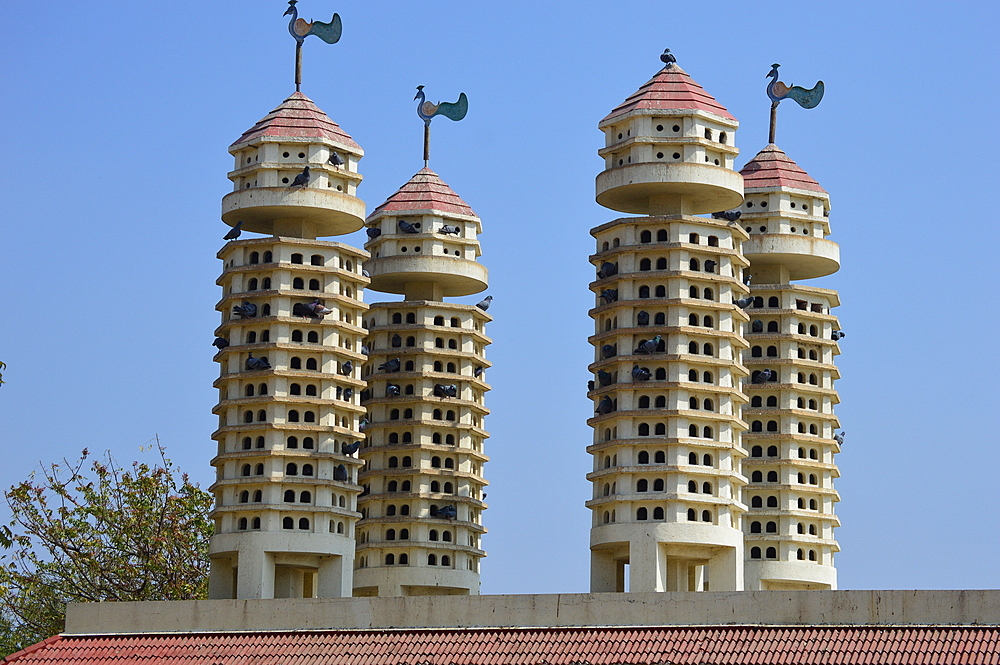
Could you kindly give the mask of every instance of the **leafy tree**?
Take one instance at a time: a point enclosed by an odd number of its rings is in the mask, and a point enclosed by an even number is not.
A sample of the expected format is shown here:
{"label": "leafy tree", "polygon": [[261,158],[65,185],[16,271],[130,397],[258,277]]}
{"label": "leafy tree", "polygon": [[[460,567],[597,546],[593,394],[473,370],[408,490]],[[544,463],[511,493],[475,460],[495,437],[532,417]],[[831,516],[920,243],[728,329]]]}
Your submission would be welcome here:
{"label": "leafy tree", "polygon": [[10,653],[64,630],[64,603],[69,602],[171,600],[207,598],[208,542],[213,527],[208,515],[213,499],[174,467],[157,441],[160,461],[153,465],[135,462],[130,470],[121,468],[108,452],[102,459],[91,459],[86,448],[78,462],[49,465],[4,493],[13,518],[9,526],[0,530],[0,584],[0,653]]}

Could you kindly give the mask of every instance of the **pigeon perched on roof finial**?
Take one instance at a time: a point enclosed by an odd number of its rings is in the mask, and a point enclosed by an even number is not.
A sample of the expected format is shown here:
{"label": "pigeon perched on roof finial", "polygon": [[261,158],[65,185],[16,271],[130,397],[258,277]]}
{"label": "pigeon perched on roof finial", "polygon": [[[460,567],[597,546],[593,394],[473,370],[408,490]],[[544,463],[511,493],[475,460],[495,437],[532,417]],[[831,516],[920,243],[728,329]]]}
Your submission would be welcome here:
{"label": "pigeon perched on roof finial", "polygon": [[671,67],[676,62],[676,58],[670,53],[670,49],[666,48],[660,58],[662,62],[664,62],[667,68]]}

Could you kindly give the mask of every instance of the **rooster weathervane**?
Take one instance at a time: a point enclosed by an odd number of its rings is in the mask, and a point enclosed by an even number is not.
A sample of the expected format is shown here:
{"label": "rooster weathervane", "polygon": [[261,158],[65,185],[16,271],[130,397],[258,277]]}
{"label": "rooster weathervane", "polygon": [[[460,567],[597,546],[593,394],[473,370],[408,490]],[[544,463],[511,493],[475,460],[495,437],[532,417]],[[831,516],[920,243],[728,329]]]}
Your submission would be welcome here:
{"label": "rooster weathervane", "polygon": [[306,36],[315,35],[328,44],[334,44],[338,42],[342,33],[342,23],[338,14],[334,13],[330,22],[310,21],[299,18],[296,6],[298,0],[288,0],[289,7],[283,15],[291,15],[288,27],[289,32],[296,41],[295,79],[296,91],[300,92],[301,80],[302,56],[302,46]]}
{"label": "rooster weathervane", "polygon": [[442,102],[437,104],[427,101],[423,90],[424,86],[419,84],[414,100],[418,100],[417,109],[417,114],[424,122],[424,145],[423,160],[427,168],[429,160],[430,124],[434,116],[442,115],[454,121],[460,121],[466,116],[468,109],[468,100],[466,95],[463,91],[456,102]]}
{"label": "rooster weathervane", "polygon": [[810,109],[816,107],[822,99],[826,88],[822,80],[818,81],[812,89],[806,89],[800,86],[790,86],[778,80],[778,70],[779,64],[774,63],[767,77],[772,79],[767,86],[766,92],[771,101],[769,144],[774,144],[775,140],[777,107],[782,100],[787,98],[791,99],[804,108]]}

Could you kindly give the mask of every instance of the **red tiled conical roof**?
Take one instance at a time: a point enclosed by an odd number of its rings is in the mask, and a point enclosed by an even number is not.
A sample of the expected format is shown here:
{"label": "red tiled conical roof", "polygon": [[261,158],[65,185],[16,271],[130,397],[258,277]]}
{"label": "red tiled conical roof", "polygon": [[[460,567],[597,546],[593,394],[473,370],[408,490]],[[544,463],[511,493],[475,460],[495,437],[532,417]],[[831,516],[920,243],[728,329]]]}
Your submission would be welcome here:
{"label": "red tiled conical roof", "polygon": [[369,218],[384,212],[399,212],[423,210],[435,210],[443,213],[474,216],[474,211],[431,169],[424,167],[395,193],[373,211]]}
{"label": "red tiled conical roof", "polygon": [[769,144],[746,164],[740,172],[744,179],[744,189],[758,188],[787,187],[826,193],[821,186],[779,148],[774,144]]}
{"label": "red tiled conical roof", "polygon": [[693,109],[702,110],[735,121],[734,117],[682,69],[674,64],[660,70],[655,76],[604,118],[602,122],[635,109],[660,109],[664,110]]}
{"label": "red tiled conical roof", "polygon": [[262,137],[287,138],[323,138],[361,151],[360,146],[319,108],[312,100],[300,92],[295,92],[275,109],[243,134],[231,147]]}

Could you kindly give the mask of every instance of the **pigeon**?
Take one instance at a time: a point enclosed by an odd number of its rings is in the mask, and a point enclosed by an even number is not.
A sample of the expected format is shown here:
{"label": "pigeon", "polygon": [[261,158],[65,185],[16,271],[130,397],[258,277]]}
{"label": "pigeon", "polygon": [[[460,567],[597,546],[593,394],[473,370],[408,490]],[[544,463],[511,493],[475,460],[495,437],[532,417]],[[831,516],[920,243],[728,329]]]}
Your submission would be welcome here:
{"label": "pigeon", "polygon": [[838,341],[843,338],[846,337],[846,333],[840,330],[833,331],[831,336],[833,341]]}
{"label": "pigeon", "polygon": [[763,333],[763,322],[760,320],[754,320],[751,324],[751,333]]}
{"label": "pigeon", "polygon": [[333,313],[332,309],[326,307],[320,303],[319,299],[315,299],[312,303],[309,304],[310,309],[317,317],[321,318],[326,315]]}
{"label": "pigeon", "polygon": [[714,273],[717,263],[712,260],[706,260],[704,263],[704,268],[705,272]]}
{"label": "pigeon", "polygon": [[834,435],[833,439],[839,444],[837,445],[843,445],[845,432],[843,431],[842,431]]}
{"label": "pigeon", "polygon": [[347,455],[352,455],[360,449],[362,441],[357,441],[350,444],[344,444],[342,447],[342,454]]}
{"label": "pigeon", "polygon": [[676,63],[676,58],[670,53],[670,49],[665,49],[663,53],[660,57],[661,61],[665,63],[665,67],[668,68],[672,67],[673,64]]}
{"label": "pigeon", "polygon": [[735,305],[742,309],[746,309],[753,304],[754,298],[752,297],[749,297],[733,301]]}
{"label": "pigeon", "polygon": [[587,386],[588,384],[588,392],[594,390],[595,386],[595,382],[593,380],[589,380]]}
{"label": "pigeon", "polygon": [[477,366],[474,370],[473,375],[478,378],[482,376],[484,369],[483,367],[479,366]]}
{"label": "pigeon", "polygon": [[257,306],[246,301],[244,301],[242,305],[233,306],[233,313],[241,318],[252,318],[257,316]]}
{"label": "pigeon", "polygon": [[744,276],[743,283],[746,286],[750,286],[752,278],[752,275],[748,274]]}
{"label": "pigeon", "polygon": [[389,360],[384,363],[379,365],[377,369],[382,370],[388,373],[392,372],[396,372],[400,370],[401,366],[400,359],[396,357],[395,359]]}
{"label": "pigeon", "polygon": [[617,354],[615,347],[609,344],[603,345],[601,350],[602,354],[602,357],[606,359],[616,356]]}
{"label": "pigeon", "polygon": [[306,166],[300,174],[296,175],[290,187],[306,187],[311,179],[309,166]]}
{"label": "pigeon", "polygon": [[761,384],[766,382],[770,380],[774,374],[772,370],[768,368],[763,369],[765,370],[760,371],[756,378],[751,383],[757,384]]}
{"label": "pigeon", "polygon": [[475,305],[483,311],[487,311],[490,306],[494,296],[489,295],[480,302]]}
{"label": "pigeon", "polygon": [[338,153],[331,151],[330,157],[328,161],[336,168],[341,168],[344,164],[344,160],[340,157]]}
{"label": "pigeon", "polygon": [[635,351],[635,353],[647,354],[654,353],[662,340],[661,335],[656,335],[655,337],[649,340],[645,340],[641,341]]}
{"label": "pigeon", "polygon": [[336,467],[334,475],[334,480],[342,482],[345,482],[349,480],[349,476],[346,465],[341,464]]}
{"label": "pigeon", "polygon": [[403,220],[398,220],[397,225],[400,230],[404,233],[410,234],[414,234],[419,233],[418,229],[410,223]]}
{"label": "pigeon", "polygon": [[212,344],[214,346],[220,351],[225,348],[229,346],[229,342],[227,339],[220,337],[216,337]]}
{"label": "pigeon", "polygon": [[431,515],[441,518],[452,520],[457,518],[457,511],[454,506],[448,505],[437,509],[436,515]]}
{"label": "pigeon", "polygon": [[343,397],[344,401],[350,401],[353,395],[354,391],[352,387],[348,387],[343,389]]}
{"label": "pigeon", "polygon": [[349,376],[353,371],[353,365],[352,361],[348,360],[342,364],[340,372],[344,375]]}
{"label": "pigeon", "polygon": [[380,236],[382,232],[380,228],[366,228],[366,233],[371,240]]}
{"label": "pigeon", "polygon": [[241,228],[244,222],[241,219],[236,225],[225,234],[223,240],[234,240],[240,237],[241,233]]}
{"label": "pigeon", "polygon": [[597,277],[601,279],[612,276],[618,273],[618,269],[616,265],[612,263],[608,262],[604,262],[601,266],[597,273]]}
{"label": "pigeon", "polygon": [[606,289],[601,292],[600,297],[608,303],[614,302],[618,300],[618,289]]}
{"label": "pigeon", "polygon": [[385,397],[390,397],[399,396],[401,393],[400,386],[395,384],[387,384],[385,392]]}
{"label": "pigeon", "polygon": [[370,350],[368,346],[366,345],[362,345],[361,348],[361,353],[366,356],[370,355]]}
{"label": "pigeon", "polygon": [[362,271],[363,276],[367,278],[370,278],[371,276],[370,272],[366,269],[363,268]]}
{"label": "pigeon", "polygon": [[649,323],[649,313],[645,311],[640,311],[637,316],[637,324],[640,326],[647,326]]}
{"label": "pigeon", "polygon": [[735,223],[741,216],[741,211],[735,210],[729,210],[731,211],[714,212],[711,216],[716,219],[724,219],[731,223]]}
{"label": "pigeon", "polygon": [[647,368],[642,368],[635,364],[631,372],[632,376],[635,381],[648,381],[651,377],[651,371]]}
{"label": "pigeon", "polygon": [[603,370],[598,370],[597,375],[597,379],[600,386],[604,387],[610,385],[614,382],[614,378],[612,374]]}
{"label": "pigeon", "polygon": [[599,415],[604,415],[610,413],[614,411],[614,406],[613,402],[609,396],[605,395],[601,400],[596,408],[595,413]]}
{"label": "pigeon", "polygon": [[447,225],[443,225],[438,231],[442,234],[450,234],[459,235],[461,230],[459,227],[455,226]]}
{"label": "pigeon", "polygon": [[457,386],[453,384],[445,386],[437,383],[434,387],[434,395],[438,397],[449,398],[453,398],[457,397]]}
{"label": "pigeon", "polygon": [[402,339],[400,335],[394,334],[391,340],[391,345],[393,348],[397,348],[401,347],[402,343]]}
{"label": "pigeon", "polygon": [[360,398],[362,401],[366,401],[370,399],[371,397],[371,390],[369,389],[363,389],[360,394]]}
{"label": "pigeon", "polygon": [[358,426],[358,431],[360,432],[364,432],[367,427],[369,423],[369,421],[366,416],[365,418],[360,419]]}
{"label": "pigeon", "polygon": [[245,363],[245,368],[250,371],[270,369],[269,361],[265,358],[254,358],[250,352]]}
{"label": "pigeon", "polygon": [[293,303],[292,314],[295,316],[299,316],[307,318],[317,318],[311,308],[307,304],[303,303]]}

